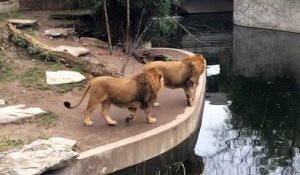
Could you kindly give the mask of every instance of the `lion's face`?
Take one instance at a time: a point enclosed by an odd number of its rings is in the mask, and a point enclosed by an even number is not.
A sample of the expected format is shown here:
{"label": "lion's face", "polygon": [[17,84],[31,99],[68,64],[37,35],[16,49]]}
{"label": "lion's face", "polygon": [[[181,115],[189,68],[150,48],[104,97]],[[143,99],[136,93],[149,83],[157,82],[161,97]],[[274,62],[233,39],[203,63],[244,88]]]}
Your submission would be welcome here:
{"label": "lion's face", "polygon": [[184,59],[183,62],[190,62],[194,64],[196,66],[198,74],[199,74],[198,76],[204,72],[206,64],[206,61],[202,54],[197,54],[195,55],[194,55],[190,57]]}
{"label": "lion's face", "polygon": [[152,85],[155,89],[156,93],[157,92],[164,86],[164,80],[162,72],[155,68],[151,68],[153,69],[149,69],[144,71],[148,76],[151,80],[152,81]]}

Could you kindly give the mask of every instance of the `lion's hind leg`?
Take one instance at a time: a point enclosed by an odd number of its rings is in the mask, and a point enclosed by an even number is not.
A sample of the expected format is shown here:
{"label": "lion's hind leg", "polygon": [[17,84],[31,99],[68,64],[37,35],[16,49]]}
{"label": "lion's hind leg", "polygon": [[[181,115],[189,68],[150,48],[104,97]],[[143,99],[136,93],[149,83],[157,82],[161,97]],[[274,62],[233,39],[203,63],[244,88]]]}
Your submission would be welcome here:
{"label": "lion's hind leg", "polygon": [[125,122],[127,123],[132,120],[134,120],[137,110],[137,108],[135,107],[128,107],[129,112],[129,116],[126,117]]}
{"label": "lion's hind leg", "polygon": [[101,102],[102,106],[101,113],[102,117],[107,121],[109,125],[113,126],[117,124],[117,121],[111,119],[110,114],[109,116],[109,111],[111,104],[112,103],[107,100],[106,100]]}
{"label": "lion's hind leg", "polygon": [[84,124],[87,126],[92,126],[93,124],[93,122],[91,120],[91,115],[95,108],[96,108],[97,104],[90,105],[88,104],[87,108],[84,112]]}
{"label": "lion's hind leg", "polygon": [[100,102],[101,102],[101,100],[99,101],[97,97],[98,96],[92,95],[90,95],[90,96],[86,110],[84,112],[84,124],[87,126],[92,126],[93,124],[92,120],[91,122],[91,117],[92,113]]}

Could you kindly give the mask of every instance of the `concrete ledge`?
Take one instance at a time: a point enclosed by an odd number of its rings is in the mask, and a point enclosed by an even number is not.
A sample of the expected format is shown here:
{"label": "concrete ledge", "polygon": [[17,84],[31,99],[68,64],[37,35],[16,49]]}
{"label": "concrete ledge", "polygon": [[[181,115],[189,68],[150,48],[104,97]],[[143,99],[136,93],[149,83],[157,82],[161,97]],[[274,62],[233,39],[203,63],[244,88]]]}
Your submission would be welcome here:
{"label": "concrete ledge", "polygon": [[[199,122],[202,118],[201,113],[203,107],[206,81],[206,71],[200,76],[199,85],[197,89],[195,101],[194,105],[190,107],[186,107],[183,113],[176,116],[174,120],[166,124],[157,127],[151,130],[137,135],[92,149],[81,153],[75,163],[65,168],[55,172],[55,174],[72,174],[76,175],[83,174],[108,174],[148,160],[166,152],[178,145],[186,139],[197,130]],[[193,55],[193,53],[176,49],[169,49],[183,53],[184,53],[188,56]],[[166,48],[158,48],[161,49],[168,49]]]}
{"label": "concrete ledge", "polygon": [[0,14],[3,13],[7,13],[19,10],[19,1],[17,0],[10,0],[8,1],[0,2]]}

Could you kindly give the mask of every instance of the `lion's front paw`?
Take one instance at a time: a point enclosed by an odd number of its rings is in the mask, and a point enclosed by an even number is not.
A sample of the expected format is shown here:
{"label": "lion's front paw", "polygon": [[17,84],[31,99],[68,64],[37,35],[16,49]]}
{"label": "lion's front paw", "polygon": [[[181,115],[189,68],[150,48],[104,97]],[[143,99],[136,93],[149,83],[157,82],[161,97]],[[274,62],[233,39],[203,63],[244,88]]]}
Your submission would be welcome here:
{"label": "lion's front paw", "polygon": [[156,123],[157,119],[156,121],[156,118],[150,117],[148,119],[147,117],[147,122],[151,124]]}
{"label": "lion's front paw", "polygon": [[116,122],[118,121],[112,120],[107,123],[111,126],[114,126],[118,123]]}
{"label": "lion's front paw", "polygon": [[93,122],[91,121],[84,121],[84,124],[87,126],[93,126]]}

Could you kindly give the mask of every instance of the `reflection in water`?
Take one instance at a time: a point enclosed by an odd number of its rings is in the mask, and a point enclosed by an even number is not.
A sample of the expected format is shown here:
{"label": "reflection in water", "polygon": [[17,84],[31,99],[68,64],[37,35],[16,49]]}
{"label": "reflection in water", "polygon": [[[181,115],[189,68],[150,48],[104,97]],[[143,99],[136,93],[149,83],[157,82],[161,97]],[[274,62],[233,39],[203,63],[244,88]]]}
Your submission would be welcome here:
{"label": "reflection in water", "polygon": [[221,74],[212,77],[219,76],[218,87],[215,91],[207,91],[215,93],[207,93],[208,98],[205,105],[202,127],[200,131],[198,141],[195,150],[196,154],[202,156],[205,166],[203,174],[300,174],[300,113],[299,78],[300,64],[299,60],[300,52],[299,50],[300,34],[282,32],[258,29],[252,29],[235,26],[233,34],[233,55],[230,67],[229,78],[223,75],[222,68],[221,63]]}
{"label": "reflection in water", "polygon": [[178,47],[197,53],[202,53],[207,60],[208,66],[206,99],[201,129],[194,152],[202,158],[204,165],[204,174],[212,174],[216,175],[273,174],[300,175],[300,88],[300,34],[293,33],[232,26],[232,13],[216,13],[214,14],[202,14],[187,16],[181,19],[181,23],[188,27],[191,31],[201,42],[195,41],[190,35],[179,33],[178,38],[171,42]]}

